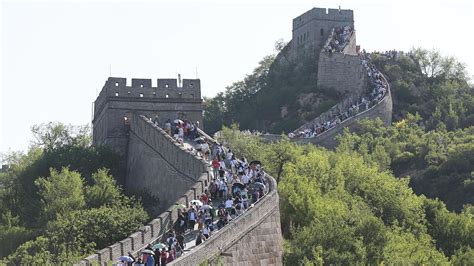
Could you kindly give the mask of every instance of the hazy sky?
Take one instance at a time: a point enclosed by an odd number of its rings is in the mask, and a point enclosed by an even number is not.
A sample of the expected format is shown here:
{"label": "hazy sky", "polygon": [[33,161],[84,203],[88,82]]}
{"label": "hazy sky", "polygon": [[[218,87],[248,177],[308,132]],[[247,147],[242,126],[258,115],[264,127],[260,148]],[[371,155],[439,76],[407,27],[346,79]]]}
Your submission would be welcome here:
{"label": "hazy sky", "polygon": [[290,40],[292,19],[314,7],[353,9],[358,43],[368,51],[393,49],[408,50],[412,47],[436,48],[446,55],[453,55],[468,65],[469,74],[474,75],[474,56],[472,52],[473,43],[474,7],[472,0],[458,1],[331,1],[217,1],[115,2],[108,1],[98,2],[90,1],[50,2],[1,1],[1,31],[0,152],[23,150],[27,148],[32,137],[30,127],[34,124],[55,121],[78,125],[91,123],[92,104],[111,71],[111,76],[133,78],[151,78],[156,85],[156,78],[176,78],[179,72],[183,78],[200,78],[203,96],[212,96],[251,72],[261,58],[274,52],[274,43],[279,39]]}

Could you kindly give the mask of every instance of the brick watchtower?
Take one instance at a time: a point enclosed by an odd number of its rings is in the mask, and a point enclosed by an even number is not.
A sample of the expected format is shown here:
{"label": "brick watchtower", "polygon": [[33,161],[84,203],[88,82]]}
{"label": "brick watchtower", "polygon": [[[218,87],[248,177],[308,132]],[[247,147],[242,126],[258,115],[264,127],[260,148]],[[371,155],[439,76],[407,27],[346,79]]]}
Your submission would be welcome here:
{"label": "brick watchtower", "polygon": [[157,115],[160,123],[164,123],[168,119],[173,120],[177,118],[183,119],[187,119],[194,122],[199,121],[202,128],[202,103],[200,83],[200,79],[183,79],[180,85],[176,79],[157,79],[157,87],[152,87],[152,83],[151,79],[131,79],[131,86],[127,86],[126,78],[109,77],[99,95],[94,103],[93,134],[93,141],[94,145],[109,145],[125,159],[127,150],[128,136],[128,125],[133,117],[133,113],[143,114],[154,119]]}
{"label": "brick watchtower", "polygon": [[310,50],[312,53],[317,54],[327,40],[333,28],[349,25],[354,29],[354,18],[352,10],[317,8],[312,8],[312,9],[293,19],[293,25],[291,47],[293,53],[304,50],[306,51]]}

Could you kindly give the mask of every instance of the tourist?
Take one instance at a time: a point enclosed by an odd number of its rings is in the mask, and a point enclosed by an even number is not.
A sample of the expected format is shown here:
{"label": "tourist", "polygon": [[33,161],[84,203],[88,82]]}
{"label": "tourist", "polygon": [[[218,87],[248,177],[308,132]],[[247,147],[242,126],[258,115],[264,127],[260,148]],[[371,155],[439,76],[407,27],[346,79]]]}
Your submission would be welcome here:
{"label": "tourist", "polygon": [[196,213],[193,207],[192,206],[188,212],[188,218],[189,228],[192,232],[193,231],[196,223],[197,217]]}
{"label": "tourist", "polygon": [[162,249],[160,257],[161,266],[166,266],[169,254],[168,253],[166,249],[167,248],[162,248]]}
{"label": "tourist", "polygon": [[213,174],[214,178],[218,176],[219,172],[219,170],[220,164],[218,160],[218,156],[214,156],[214,159],[213,159],[211,164],[213,169]]}
{"label": "tourist", "polygon": [[197,246],[201,244],[204,240],[204,239],[203,235],[201,231],[199,231],[196,237],[195,241],[195,245]]}

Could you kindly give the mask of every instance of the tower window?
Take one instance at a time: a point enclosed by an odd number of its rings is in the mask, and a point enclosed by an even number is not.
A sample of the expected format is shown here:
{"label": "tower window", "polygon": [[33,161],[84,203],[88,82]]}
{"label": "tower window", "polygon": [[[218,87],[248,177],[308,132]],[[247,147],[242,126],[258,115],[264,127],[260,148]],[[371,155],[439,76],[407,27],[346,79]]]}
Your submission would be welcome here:
{"label": "tower window", "polygon": [[119,83],[117,82],[116,81],[115,86],[119,86]]}
{"label": "tower window", "polygon": [[320,35],[323,36],[324,34],[324,30],[322,27],[320,30]]}
{"label": "tower window", "polygon": [[140,87],[143,88],[144,86],[145,85],[141,84]]}
{"label": "tower window", "polygon": [[167,94],[166,93],[165,98],[169,98],[169,94]]}
{"label": "tower window", "polygon": [[118,97],[119,96],[119,92],[115,92],[115,96]]}
{"label": "tower window", "polygon": [[169,88],[169,84],[165,84],[165,88]]}
{"label": "tower window", "polygon": [[139,94],[140,98],[143,98],[145,96],[143,95],[145,94],[141,93]]}

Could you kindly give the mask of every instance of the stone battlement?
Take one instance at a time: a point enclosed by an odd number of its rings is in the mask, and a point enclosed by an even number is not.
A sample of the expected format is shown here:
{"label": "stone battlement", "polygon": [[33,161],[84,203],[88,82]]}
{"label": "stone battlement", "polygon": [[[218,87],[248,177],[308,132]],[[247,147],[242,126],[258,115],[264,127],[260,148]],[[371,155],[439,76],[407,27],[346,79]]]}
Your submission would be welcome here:
{"label": "stone battlement", "polygon": [[314,8],[293,19],[293,31],[312,20],[319,20],[347,22],[353,23],[354,19],[353,12],[352,10],[319,8]]}
{"label": "stone battlement", "polygon": [[178,84],[178,79],[157,79],[157,86],[153,88],[151,79],[131,79],[131,86],[127,86],[127,78],[109,77],[104,86],[101,93],[105,91],[105,96],[114,97],[145,98],[166,98],[173,99],[171,98],[190,99],[201,99],[201,88],[199,79],[183,79],[182,84]]}
{"label": "stone battlement", "polygon": [[332,29],[336,27],[351,26],[354,30],[354,16],[352,10],[318,8],[314,8],[293,19],[292,38],[290,42],[290,48],[289,50],[290,58],[295,58],[300,54],[306,54],[312,56],[314,56],[319,53],[321,48],[327,40]]}

